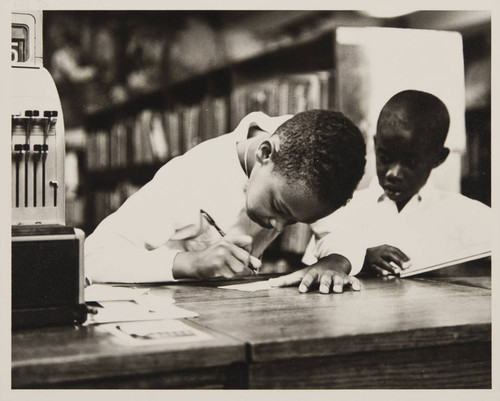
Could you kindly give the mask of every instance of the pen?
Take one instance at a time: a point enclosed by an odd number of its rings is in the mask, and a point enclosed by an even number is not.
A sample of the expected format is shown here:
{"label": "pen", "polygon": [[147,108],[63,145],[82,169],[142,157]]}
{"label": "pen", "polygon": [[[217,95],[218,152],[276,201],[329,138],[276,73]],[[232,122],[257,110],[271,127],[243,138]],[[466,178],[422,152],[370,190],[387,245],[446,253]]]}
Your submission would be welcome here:
{"label": "pen", "polygon": [[[222,237],[226,236],[225,232],[221,229],[210,215],[205,211],[201,209],[200,210],[200,214],[204,216],[210,225],[214,227]],[[256,268],[249,261],[248,267],[252,272],[257,273],[258,269]]]}

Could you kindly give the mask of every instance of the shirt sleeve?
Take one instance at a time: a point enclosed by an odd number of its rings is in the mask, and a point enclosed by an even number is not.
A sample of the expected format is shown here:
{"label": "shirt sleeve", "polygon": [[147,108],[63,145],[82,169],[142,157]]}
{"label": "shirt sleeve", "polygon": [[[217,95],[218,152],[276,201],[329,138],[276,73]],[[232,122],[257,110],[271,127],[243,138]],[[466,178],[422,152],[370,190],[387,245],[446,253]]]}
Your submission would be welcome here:
{"label": "shirt sleeve", "polygon": [[189,193],[188,178],[182,174],[186,172],[181,158],[176,158],[160,169],[153,179],[132,196],[114,213],[107,217],[85,241],[85,274],[93,282],[125,282],[130,283],[168,281],[174,280],[172,272],[173,262],[179,250],[174,250],[167,247],[167,242],[178,231],[200,223],[199,212],[189,200],[196,198]]}
{"label": "shirt sleeve", "polygon": [[302,261],[306,264],[310,265],[315,263],[320,259],[331,254],[339,254],[347,258],[351,264],[351,268],[350,275],[356,275],[361,271],[363,264],[366,251],[365,241],[359,213],[356,212],[356,205],[350,203],[325,218],[319,220],[311,225],[314,234],[307,248]]}

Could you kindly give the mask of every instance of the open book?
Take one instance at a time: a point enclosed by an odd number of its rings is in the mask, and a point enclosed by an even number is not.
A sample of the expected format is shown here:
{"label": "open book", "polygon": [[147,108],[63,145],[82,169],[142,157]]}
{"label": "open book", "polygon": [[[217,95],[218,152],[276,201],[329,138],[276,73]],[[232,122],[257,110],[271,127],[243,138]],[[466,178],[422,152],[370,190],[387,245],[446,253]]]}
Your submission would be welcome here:
{"label": "open book", "polygon": [[458,250],[443,252],[431,252],[425,253],[421,252],[418,256],[411,258],[412,266],[400,272],[399,277],[407,277],[431,271],[458,264],[491,256],[491,246],[490,242],[485,242],[462,248]]}

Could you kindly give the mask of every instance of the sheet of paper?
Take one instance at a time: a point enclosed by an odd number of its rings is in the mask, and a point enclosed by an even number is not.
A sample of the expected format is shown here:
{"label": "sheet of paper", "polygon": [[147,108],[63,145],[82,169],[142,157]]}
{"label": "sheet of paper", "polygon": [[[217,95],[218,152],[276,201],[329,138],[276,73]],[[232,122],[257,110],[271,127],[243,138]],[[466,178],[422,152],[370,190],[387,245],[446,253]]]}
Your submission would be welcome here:
{"label": "sheet of paper", "polygon": [[263,290],[275,289],[277,287],[272,287],[267,279],[263,281],[260,281],[248,283],[237,284],[231,285],[219,286],[218,288],[224,289],[228,289],[244,291],[252,292],[256,291]]}
{"label": "sheet of paper", "polygon": [[171,304],[165,304],[160,311],[152,311],[148,308],[133,301],[107,301],[98,303],[101,307],[96,308],[98,314],[89,314],[86,325],[116,322],[139,321],[152,320],[175,319],[191,317],[197,317],[198,313],[187,310]]}
{"label": "sheet of paper", "polygon": [[100,328],[114,335],[116,339],[128,345],[139,346],[156,344],[193,342],[207,340],[212,338],[212,336],[194,328],[181,321],[175,320],[162,320],[158,321],[133,322],[116,324],[111,324],[100,326]]}
{"label": "sheet of paper", "polygon": [[171,305],[176,301],[172,297],[163,295],[153,295],[149,293],[147,294],[143,294],[136,297],[134,299],[135,302],[140,305],[143,306],[149,310],[155,312],[159,312],[163,310],[169,310]]}
{"label": "sheet of paper", "polygon": [[137,297],[148,293],[149,289],[147,288],[137,288],[118,286],[103,284],[93,284],[85,288],[84,292],[85,296],[85,302],[91,302],[129,300],[133,300]]}

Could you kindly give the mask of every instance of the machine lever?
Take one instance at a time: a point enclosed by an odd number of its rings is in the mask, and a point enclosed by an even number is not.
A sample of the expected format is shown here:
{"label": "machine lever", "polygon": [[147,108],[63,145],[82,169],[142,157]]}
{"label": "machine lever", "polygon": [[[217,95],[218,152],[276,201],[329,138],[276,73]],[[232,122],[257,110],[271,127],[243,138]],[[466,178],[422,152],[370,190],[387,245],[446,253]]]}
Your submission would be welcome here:
{"label": "machine lever", "polygon": [[57,204],[57,196],[58,182],[56,181],[50,181],[49,185],[50,184],[53,187],[54,191],[54,205],[56,208]]}

